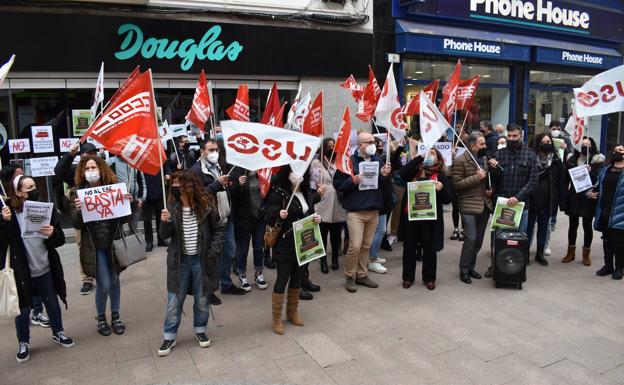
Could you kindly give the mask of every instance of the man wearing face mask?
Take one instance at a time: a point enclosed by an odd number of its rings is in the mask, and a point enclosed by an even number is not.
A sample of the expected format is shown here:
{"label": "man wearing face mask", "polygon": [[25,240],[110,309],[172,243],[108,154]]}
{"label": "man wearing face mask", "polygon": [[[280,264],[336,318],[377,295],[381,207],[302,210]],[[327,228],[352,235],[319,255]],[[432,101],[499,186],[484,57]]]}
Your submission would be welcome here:
{"label": "man wearing face mask", "polygon": [[383,205],[382,189],[391,182],[390,176],[391,166],[383,162],[376,154],[376,148],[373,135],[362,131],[358,136],[358,145],[356,151],[351,157],[354,173],[359,173],[359,162],[368,161],[377,162],[380,167],[378,185],[379,189],[360,190],[359,185],[363,179],[360,174],[353,176],[337,171],[333,179],[334,188],[343,193],[342,205],[347,212],[347,224],[349,232],[349,248],[344,262],[346,280],[345,289],[350,292],[356,292],[359,285],[375,288],[379,285],[367,276],[367,269],[369,262],[369,252],[379,218],[379,211]]}
{"label": "man wearing face mask", "polygon": [[195,152],[190,149],[190,142],[187,136],[181,136],[178,138],[177,155],[174,150],[169,158],[169,168],[172,172],[176,170],[185,169],[190,169],[194,165],[197,158]]}
{"label": "man wearing face mask", "polygon": [[[191,167],[191,171],[197,175],[202,182],[206,192],[213,195],[216,199],[219,213],[222,221],[226,222],[225,238],[222,252],[219,264],[220,274],[220,288],[221,294],[243,295],[248,291],[235,287],[231,279],[232,266],[236,251],[233,219],[231,215],[231,203],[230,190],[238,188],[245,183],[246,178],[243,176],[239,178],[230,177],[224,173],[219,163],[219,147],[217,142],[213,139],[207,139],[200,143],[200,159]],[[214,294],[210,294],[209,299],[211,304],[221,304],[220,299]]]}
{"label": "man wearing face mask", "polygon": [[[488,167],[485,157],[487,153],[485,137],[479,132],[472,132],[466,143],[467,151],[456,159],[451,167],[450,178],[457,196],[459,208],[462,217],[464,233],[464,239],[460,259],[460,280],[469,285],[472,278],[481,279],[481,275],[474,270],[477,256],[481,248],[489,217],[493,209],[492,192],[487,179]],[[476,165],[473,156],[477,161]],[[472,158],[468,152],[472,153]]]}

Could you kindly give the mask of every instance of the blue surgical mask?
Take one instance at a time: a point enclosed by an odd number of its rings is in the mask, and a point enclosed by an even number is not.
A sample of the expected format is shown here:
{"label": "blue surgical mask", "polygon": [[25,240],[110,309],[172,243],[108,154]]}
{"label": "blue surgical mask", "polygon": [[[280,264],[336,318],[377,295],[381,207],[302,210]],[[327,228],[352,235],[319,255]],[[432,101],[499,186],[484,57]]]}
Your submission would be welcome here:
{"label": "blue surgical mask", "polygon": [[223,141],[223,134],[221,132],[217,132],[215,136],[216,140],[221,141]]}
{"label": "blue surgical mask", "polygon": [[426,158],[423,163],[425,167],[426,166],[433,166],[435,163],[434,158],[430,156]]}

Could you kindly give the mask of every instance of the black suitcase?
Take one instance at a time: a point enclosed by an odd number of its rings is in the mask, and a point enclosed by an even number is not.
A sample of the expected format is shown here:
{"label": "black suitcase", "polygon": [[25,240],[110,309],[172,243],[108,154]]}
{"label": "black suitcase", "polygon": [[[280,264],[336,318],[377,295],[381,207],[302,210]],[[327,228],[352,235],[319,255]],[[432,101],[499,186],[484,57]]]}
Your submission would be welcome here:
{"label": "black suitcase", "polygon": [[522,285],[526,280],[526,268],[528,259],[529,247],[527,236],[523,233],[516,229],[499,229],[494,232],[493,253],[492,263],[494,284],[497,288],[503,285],[515,285],[521,291]]}

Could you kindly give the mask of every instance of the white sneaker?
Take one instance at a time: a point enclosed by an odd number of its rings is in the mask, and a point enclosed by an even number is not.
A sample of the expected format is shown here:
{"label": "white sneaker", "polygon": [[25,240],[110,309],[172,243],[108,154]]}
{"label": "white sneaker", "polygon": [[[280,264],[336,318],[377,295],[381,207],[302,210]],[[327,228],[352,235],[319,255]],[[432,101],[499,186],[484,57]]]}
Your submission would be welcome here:
{"label": "white sneaker", "polygon": [[387,238],[388,243],[391,245],[397,242],[398,239],[396,235],[389,235]]}
{"label": "white sneaker", "polygon": [[267,288],[268,286],[268,285],[262,273],[257,275],[255,275],[255,282],[257,285],[259,289],[263,290]]}
{"label": "white sneaker", "polygon": [[385,264],[387,261],[386,259],[382,258],[378,258],[374,261],[381,264]]}
{"label": "white sneaker", "polygon": [[240,276],[239,274],[240,285],[241,289],[242,289],[247,292],[251,291],[251,286],[247,279],[245,275],[241,274]]}
{"label": "white sneaker", "polygon": [[377,262],[373,262],[375,263],[369,263],[368,266],[368,270],[376,273],[383,274],[387,273],[388,270],[384,266]]}
{"label": "white sneaker", "polygon": [[547,256],[551,255],[551,251],[550,247],[546,247],[544,250],[544,255]]}

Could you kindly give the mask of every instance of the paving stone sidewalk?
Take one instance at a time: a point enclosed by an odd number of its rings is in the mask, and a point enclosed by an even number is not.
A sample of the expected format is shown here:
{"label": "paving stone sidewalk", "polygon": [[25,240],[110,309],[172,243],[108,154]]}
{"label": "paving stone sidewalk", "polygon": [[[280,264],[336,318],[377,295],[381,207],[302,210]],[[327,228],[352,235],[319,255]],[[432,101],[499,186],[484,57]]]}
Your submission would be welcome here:
{"label": "paving stone sidewalk", "polygon": [[[566,246],[567,217],[560,214],[548,267],[531,264],[523,290],[493,288],[492,280],[486,279],[467,285],[458,280],[459,241],[450,241],[450,213],[446,213],[445,250],[438,256],[438,289],[429,291],[419,282],[407,291],[401,287],[401,245],[394,245],[394,252],[382,252],[390,272],[386,275],[370,274],[381,285],[377,290],[360,287],[356,295],[345,292],[342,271],[321,275],[318,262],[311,265],[311,278],[323,287],[313,300],[301,304],[304,328],[286,324],[285,336],[275,335],[271,329],[271,288],[262,292],[254,286],[252,292],[241,297],[221,296],[223,304],[215,307],[208,331],[213,346],[203,350],[195,342],[192,331],[192,298],[188,297],[177,345],[168,357],[158,358],[157,350],[162,338],[162,326],[166,293],[164,248],[156,248],[147,261],[132,267],[122,274],[122,316],[127,325],[126,335],[104,337],[97,334],[94,317],[94,295],[80,296],[76,244],[69,244],[60,249],[69,293],[69,309],[63,311],[65,331],[77,342],[73,348],[65,349],[51,342],[49,330],[32,327],[31,361],[20,364],[15,361],[17,345],[13,321],[0,320],[0,384],[168,384],[351,384],[357,385],[406,384],[566,384],[624,384],[624,281],[595,277],[594,272],[602,266],[602,244],[599,233],[595,233],[592,251],[593,266],[584,268],[579,259],[569,264],[559,263]],[[489,264],[489,251],[481,251],[477,271],[483,273]],[[275,278],[275,270],[266,270],[267,279],[271,284]]]}

